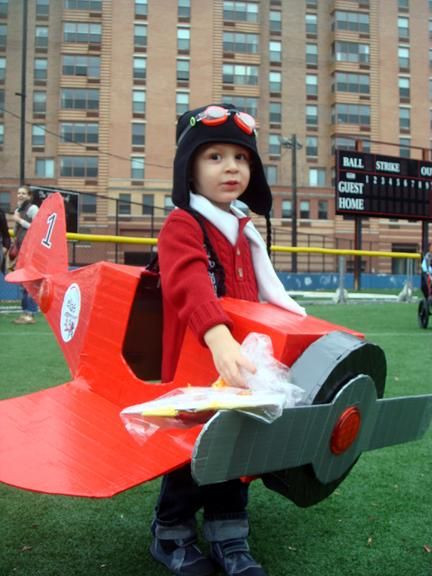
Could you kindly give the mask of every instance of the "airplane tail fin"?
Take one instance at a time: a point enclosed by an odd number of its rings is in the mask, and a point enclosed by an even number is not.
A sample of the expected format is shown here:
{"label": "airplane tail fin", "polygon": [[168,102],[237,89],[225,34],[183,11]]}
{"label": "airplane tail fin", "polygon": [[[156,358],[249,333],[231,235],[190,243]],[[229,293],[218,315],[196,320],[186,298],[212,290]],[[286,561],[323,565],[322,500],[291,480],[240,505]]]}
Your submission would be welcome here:
{"label": "airplane tail fin", "polygon": [[6,280],[13,283],[22,283],[40,280],[53,273],[66,272],[68,264],[68,253],[66,237],[66,219],[63,199],[59,193],[54,193],[43,202],[39,211],[26,234],[18,255],[16,269],[7,275]]}

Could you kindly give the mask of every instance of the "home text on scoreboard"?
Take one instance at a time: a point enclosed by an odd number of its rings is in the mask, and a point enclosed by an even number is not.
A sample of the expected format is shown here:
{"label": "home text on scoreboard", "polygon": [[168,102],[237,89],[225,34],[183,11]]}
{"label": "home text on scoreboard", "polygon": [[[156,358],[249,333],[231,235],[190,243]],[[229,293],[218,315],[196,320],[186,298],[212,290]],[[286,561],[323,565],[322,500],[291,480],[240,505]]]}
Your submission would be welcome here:
{"label": "home text on scoreboard", "polygon": [[432,162],[360,152],[336,150],[336,214],[408,219],[413,220],[432,220]]}

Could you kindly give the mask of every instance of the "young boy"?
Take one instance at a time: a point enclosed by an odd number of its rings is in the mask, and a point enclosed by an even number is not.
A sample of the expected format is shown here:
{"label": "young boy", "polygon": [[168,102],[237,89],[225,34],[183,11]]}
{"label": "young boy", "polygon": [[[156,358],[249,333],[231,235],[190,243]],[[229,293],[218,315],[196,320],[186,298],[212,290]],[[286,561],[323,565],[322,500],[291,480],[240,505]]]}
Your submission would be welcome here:
{"label": "young boy", "polygon": [[[272,266],[263,240],[249,219],[232,203],[240,199],[254,212],[265,217],[269,228],[272,197],[257,150],[254,118],[230,105],[208,105],[185,113],[179,118],[176,134],[177,149],[174,164],[173,202],[178,208],[169,215],[160,233],[158,250],[163,299],[164,321],[162,381],[173,380],[185,330],[188,326],[211,352],[216,369],[222,378],[234,386],[244,386],[241,370],[255,372],[255,366],[241,354],[240,345],[231,334],[232,323],[217,299],[223,295],[253,301],[265,300],[304,315],[304,310],[287,295]],[[230,576],[265,576],[264,570],[250,554],[247,539],[249,528],[247,514],[248,484],[239,480],[199,487],[191,477],[190,467],[186,466],[167,475],[163,479],[152,528],[154,539],[151,546],[151,554],[175,574],[187,576],[204,576],[214,573],[218,565]],[[210,559],[204,556],[196,544],[196,513],[201,507],[204,512],[204,535],[210,544]]]}

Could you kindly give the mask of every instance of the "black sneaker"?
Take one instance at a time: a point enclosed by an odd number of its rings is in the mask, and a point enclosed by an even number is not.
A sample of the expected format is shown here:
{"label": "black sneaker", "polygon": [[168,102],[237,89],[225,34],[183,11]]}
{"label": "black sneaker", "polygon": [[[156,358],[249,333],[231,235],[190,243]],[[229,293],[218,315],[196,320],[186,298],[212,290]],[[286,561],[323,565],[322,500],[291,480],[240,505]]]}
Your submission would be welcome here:
{"label": "black sneaker", "polygon": [[171,540],[164,540],[160,539],[155,536],[150,547],[150,551],[154,559],[166,566],[173,574],[180,576],[209,576],[215,573],[216,567],[214,563],[202,553],[196,544],[196,535],[186,538]]}
{"label": "black sneaker", "polygon": [[261,565],[256,562],[250,553],[249,546],[246,539],[242,538],[220,541],[211,542],[211,557],[225,572],[229,576],[267,576]]}

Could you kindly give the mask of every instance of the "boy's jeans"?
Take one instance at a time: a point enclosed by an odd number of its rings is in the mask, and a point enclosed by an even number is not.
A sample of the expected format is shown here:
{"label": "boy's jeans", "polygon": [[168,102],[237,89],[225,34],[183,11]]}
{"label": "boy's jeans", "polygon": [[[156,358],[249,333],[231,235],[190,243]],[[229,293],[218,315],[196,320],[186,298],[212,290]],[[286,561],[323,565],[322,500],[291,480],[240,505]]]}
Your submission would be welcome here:
{"label": "boy's jeans", "polygon": [[200,486],[196,484],[191,475],[190,465],[187,465],[168,474],[163,477],[159,499],[156,508],[156,519],[159,524],[167,526],[173,526],[184,523],[193,518],[200,508],[204,508],[204,516],[206,520],[223,520],[248,518],[246,510],[248,499],[248,491],[249,485],[239,480],[232,480],[222,483]]}

